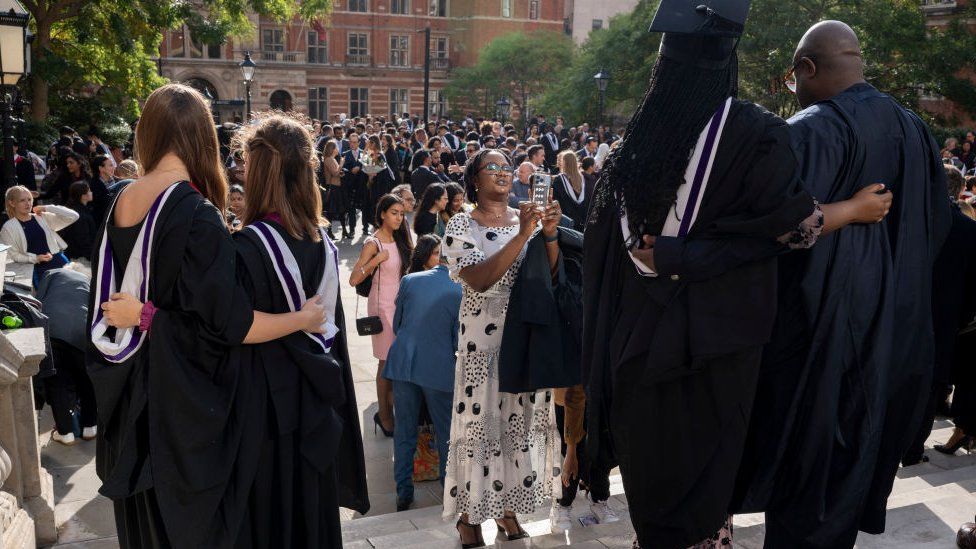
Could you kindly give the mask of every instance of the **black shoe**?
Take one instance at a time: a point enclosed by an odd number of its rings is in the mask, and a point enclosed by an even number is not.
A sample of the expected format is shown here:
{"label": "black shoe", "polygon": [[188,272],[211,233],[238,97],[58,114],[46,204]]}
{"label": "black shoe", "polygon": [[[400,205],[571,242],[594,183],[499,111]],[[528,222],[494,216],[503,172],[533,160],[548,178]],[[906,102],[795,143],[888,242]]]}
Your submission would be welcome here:
{"label": "black shoe", "polygon": [[520,539],[528,538],[529,534],[522,528],[515,516],[506,516],[501,520],[514,520],[518,530],[515,534],[509,534],[506,528],[502,524],[498,523],[498,519],[496,519],[496,525],[499,533],[505,536],[509,542]]}
{"label": "black shoe", "polygon": [[376,433],[377,427],[382,431],[385,436],[389,438],[393,436],[393,431],[389,431],[384,428],[380,419],[378,412],[376,412],[373,417],[374,423],[374,436]]}
{"label": "black shoe", "polygon": [[934,449],[944,454],[951,455],[964,446],[968,453],[974,448],[974,441],[972,437],[968,435],[964,435],[952,445],[935,445]]}
{"label": "black shoe", "polygon": [[413,499],[402,499],[398,497],[396,504],[396,508],[397,512],[400,512],[408,510],[413,502]]}
{"label": "black shoe", "polygon": [[328,229],[327,230],[327,235],[330,240],[336,240],[336,238],[334,233],[331,227]]}
{"label": "black shoe", "polygon": [[467,528],[474,530],[477,535],[476,541],[471,543],[463,543],[463,536],[461,539],[462,549],[472,549],[486,546],[481,533],[481,525],[475,525],[469,524],[459,519],[456,524],[456,528],[460,536],[461,529],[462,525]]}
{"label": "black shoe", "polygon": [[930,461],[929,457],[923,454],[919,457],[912,456],[903,458],[902,462],[902,466],[906,467],[914,465],[921,463],[926,463]]}

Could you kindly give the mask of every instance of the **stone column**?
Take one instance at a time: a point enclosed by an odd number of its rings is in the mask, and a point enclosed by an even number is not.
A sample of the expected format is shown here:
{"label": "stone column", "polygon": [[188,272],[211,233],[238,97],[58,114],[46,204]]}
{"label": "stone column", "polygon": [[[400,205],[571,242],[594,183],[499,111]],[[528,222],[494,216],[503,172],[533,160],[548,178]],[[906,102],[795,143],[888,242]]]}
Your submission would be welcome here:
{"label": "stone column", "polygon": [[[31,380],[45,354],[43,332],[41,328],[14,330],[0,335],[0,453],[0,473],[7,469],[0,493],[0,549],[8,549],[57,543],[57,535],[54,511],[53,483],[51,475],[40,465],[40,446]],[[24,517],[33,523],[28,541],[24,532]]]}

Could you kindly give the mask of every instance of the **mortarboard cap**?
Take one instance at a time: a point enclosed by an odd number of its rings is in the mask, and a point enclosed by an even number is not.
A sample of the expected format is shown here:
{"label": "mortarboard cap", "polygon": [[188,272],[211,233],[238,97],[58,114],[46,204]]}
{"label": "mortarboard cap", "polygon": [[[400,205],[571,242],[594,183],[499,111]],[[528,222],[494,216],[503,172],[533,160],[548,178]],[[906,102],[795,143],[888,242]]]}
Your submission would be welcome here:
{"label": "mortarboard cap", "polygon": [[738,37],[742,34],[750,6],[750,0],[662,0],[649,29],[650,32],[658,32],[719,37]]}

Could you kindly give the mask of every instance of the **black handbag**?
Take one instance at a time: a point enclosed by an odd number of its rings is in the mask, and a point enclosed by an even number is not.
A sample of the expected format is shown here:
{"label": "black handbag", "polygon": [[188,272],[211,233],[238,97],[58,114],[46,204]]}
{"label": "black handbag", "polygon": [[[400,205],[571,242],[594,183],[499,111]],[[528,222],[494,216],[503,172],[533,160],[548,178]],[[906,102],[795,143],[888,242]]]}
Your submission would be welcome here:
{"label": "black handbag", "polygon": [[[355,313],[357,333],[361,336],[369,336],[382,333],[383,327],[381,320],[379,316],[373,316],[359,317],[358,312],[359,298],[360,296],[368,298],[372,283],[373,275],[381,268],[377,266],[377,271],[370,275],[362,282],[356,285],[356,291],[357,295],[356,302],[356,309]],[[382,252],[382,245],[377,238],[377,245]]]}

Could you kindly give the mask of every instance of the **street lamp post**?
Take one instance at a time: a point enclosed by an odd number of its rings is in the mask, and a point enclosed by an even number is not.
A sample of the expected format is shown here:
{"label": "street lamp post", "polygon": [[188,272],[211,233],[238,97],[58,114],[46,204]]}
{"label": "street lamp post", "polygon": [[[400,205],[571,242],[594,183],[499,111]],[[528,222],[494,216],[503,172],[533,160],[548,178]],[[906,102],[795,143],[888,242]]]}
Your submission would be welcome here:
{"label": "street lamp post", "polygon": [[249,51],[245,51],[244,60],[239,64],[245,84],[245,99],[246,103],[245,122],[249,122],[251,115],[251,85],[255,71],[256,65],[251,58]]}
{"label": "street lamp post", "polygon": [[429,24],[423,29],[425,44],[424,73],[424,89],[423,94],[424,114],[423,118],[425,126],[429,119],[430,70],[431,59],[430,55],[431,35],[431,28]]}
{"label": "street lamp post", "polygon": [[503,96],[496,103],[496,116],[501,119],[503,125],[510,111],[511,103],[507,98]]}
{"label": "street lamp post", "polygon": [[212,118],[216,122],[217,118],[214,103],[214,98],[208,87],[204,87],[203,94],[205,100],[207,101],[208,107],[210,109]]}
{"label": "street lamp post", "polygon": [[603,121],[603,115],[606,89],[611,76],[602,68],[593,78],[596,82],[598,88],[599,94],[598,125],[602,125]]}
{"label": "street lamp post", "polygon": [[29,54],[27,46],[27,29],[29,14],[16,0],[0,0],[0,84],[4,99],[0,108],[2,135],[3,187],[7,188],[16,185],[13,151],[15,137],[12,118],[13,98],[12,94],[6,92],[8,86],[13,88],[29,70]]}

